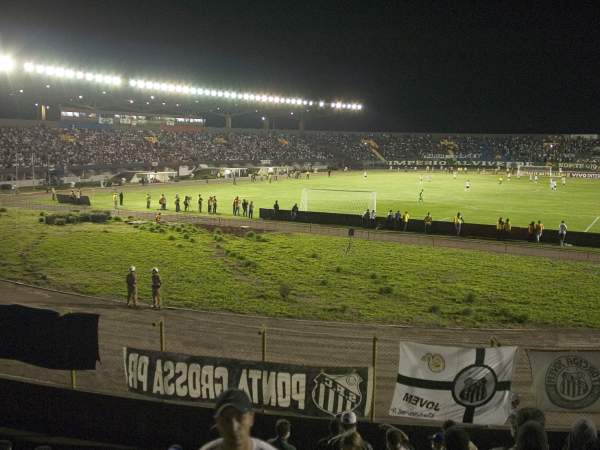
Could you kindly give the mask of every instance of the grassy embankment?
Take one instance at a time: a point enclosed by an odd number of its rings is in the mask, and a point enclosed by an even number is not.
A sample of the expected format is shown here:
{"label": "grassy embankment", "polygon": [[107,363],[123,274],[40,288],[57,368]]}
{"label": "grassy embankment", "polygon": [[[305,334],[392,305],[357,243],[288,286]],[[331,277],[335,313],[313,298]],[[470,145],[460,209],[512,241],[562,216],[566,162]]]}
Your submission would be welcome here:
{"label": "grassy embankment", "polygon": [[347,240],[325,236],[270,233],[260,235],[238,236],[196,228],[191,225],[132,225],[111,221],[106,224],[81,223],[58,226],[39,223],[38,212],[11,209],[0,214],[1,251],[0,262],[2,277],[40,285],[100,296],[124,298],[124,276],[130,264],[138,267],[141,299],[149,301],[150,267],[159,266],[163,280],[163,297],[166,305],[274,316],[346,321],[480,327],[545,325],[600,327],[600,310],[596,304],[600,295],[600,271],[597,265],[558,261],[541,258],[505,256],[480,252],[410,246],[381,242],[355,241],[349,255],[344,256]]}

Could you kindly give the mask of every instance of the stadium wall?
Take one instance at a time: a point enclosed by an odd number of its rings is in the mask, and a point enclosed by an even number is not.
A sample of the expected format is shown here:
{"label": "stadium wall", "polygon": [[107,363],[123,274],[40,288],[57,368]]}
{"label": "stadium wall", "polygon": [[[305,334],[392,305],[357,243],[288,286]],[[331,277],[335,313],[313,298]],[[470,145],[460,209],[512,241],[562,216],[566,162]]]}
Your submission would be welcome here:
{"label": "stadium wall", "polygon": [[[197,448],[202,444],[216,437],[216,431],[211,429],[214,422],[212,409],[186,404],[137,399],[133,397],[113,396],[29,383],[0,378],[0,415],[3,419],[3,426],[25,431],[42,433],[53,436],[69,437],[132,446],[149,449],[163,449],[176,442],[186,448]],[[328,420],[322,419],[286,416],[292,424],[292,436],[290,440],[297,448],[303,450],[314,448],[317,440],[327,435]],[[508,428],[469,427],[470,438],[479,448],[510,447],[512,442]],[[439,430],[433,427],[410,425],[401,425],[402,429],[408,433],[416,448],[429,448],[428,436]],[[274,423],[280,416],[257,413],[253,434],[264,439],[275,436]],[[377,448],[385,448],[384,434],[377,423],[360,423],[358,429],[362,436]],[[561,448],[566,436],[565,432],[549,432],[550,448]]]}
{"label": "stadium wall", "polygon": [[[378,229],[382,230],[399,231],[389,227],[385,217],[377,217],[375,225],[370,222],[364,223],[361,216],[357,215],[320,212],[312,212],[300,211],[294,220],[289,210],[281,210],[276,214],[274,210],[261,208],[259,215],[260,219],[329,225],[337,225],[350,227]],[[463,223],[460,236],[465,237],[489,239],[498,239],[498,234],[495,225]],[[569,231],[566,240],[568,244],[581,247],[589,247],[600,248],[600,234]],[[452,222],[433,221],[430,234],[453,236],[457,235]],[[527,228],[517,227],[512,227],[511,233],[502,235],[502,240],[519,241],[530,241]],[[541,238],[541,243],[559,243],[558,230],[545,228]],[[424,233],[424,221],[420,219],[410,219],[406,231]]]}

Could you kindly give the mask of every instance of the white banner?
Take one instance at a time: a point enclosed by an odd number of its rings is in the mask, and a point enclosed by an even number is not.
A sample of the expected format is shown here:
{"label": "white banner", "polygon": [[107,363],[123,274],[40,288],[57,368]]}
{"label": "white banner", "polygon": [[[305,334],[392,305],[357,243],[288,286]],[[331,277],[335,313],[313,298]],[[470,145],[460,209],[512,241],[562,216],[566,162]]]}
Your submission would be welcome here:
{"label": "white banner", "polygon": [[473,348],[438,346],[414,343],[400,343],[400,356],[397,382],[389,414],[393,416],[403,416],[436,420],[444,420],[451,419],[458,422],[494,425],[500,425],[505,423],[510,412],[510,392],[517,347]]}
{"label": "white banner", "polygon": [[600,412],[600,352],[567,352],[537,351],[529,350],[528,354],[532,370],[534,387],[536,395],[537,406],[544,410],[582,412]]}

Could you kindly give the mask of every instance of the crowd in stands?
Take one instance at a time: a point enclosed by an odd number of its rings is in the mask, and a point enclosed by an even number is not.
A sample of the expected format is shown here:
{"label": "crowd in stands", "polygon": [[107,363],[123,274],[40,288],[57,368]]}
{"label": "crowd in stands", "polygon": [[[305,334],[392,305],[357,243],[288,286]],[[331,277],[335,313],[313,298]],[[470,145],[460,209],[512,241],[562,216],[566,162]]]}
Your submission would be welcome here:
{"label": "crowd in stands", "polygon": [[600,140],[581,137],[538,135],[448,135],[381,133],[310,132],[243,130],[206,129],[198,132],[178,132],[132,128],[58,128],[35,126],[31,127],[0,127],[0,168],[12,168],[18,162],[20,166],[30,166],[33,155],[37,165],[66,167],[86,165],[109,165],[123,163],[176,162],[180,163],[227,162],[241,161],[256,162],[267,160],[284,162],[357,161],[377,160],[377,152],[388,160],[416,159],[434,155],[470,155],[474,159],[548,162],[563,162],[600,157]]}
{"label": "crowd in stands", "polygon": [[[296,450],[290,422],[285,419],[279,419],[275,426],[275,437],[264,441],[252,436],[251,428],[254,422],[254,414],[250,400],[244,392],[232,389],[223,393],[217,401],[215,408],[216,427],[221,437],[202,446],[200,450],[250,448],[257,450]],[[466,428],[451,420],[446,420],[439,431],[430,436],[426,448],[422,442],[412,442],[410,435],[399,428],[385,424],[380,425],[386,450],[415,450],[419,449],[444,450],[475,450],[487,448],[472,441]],[[546,430],[545,416],[543,411],[534,407],[525,407],[518,409],[514,409],[508,419],[513,444],[506,447],[498,447],[491,450],[560,450],[551,448]],[[328,434],[317,441],[313,450],[373,450],[373,446],[361,435],[357,417],[352,411],[346,411],[331,420]],[[600,446],[597,429],[594,423],[586,418],[579,418],[573,424],[562,445],[561,450],[598,450]]]}

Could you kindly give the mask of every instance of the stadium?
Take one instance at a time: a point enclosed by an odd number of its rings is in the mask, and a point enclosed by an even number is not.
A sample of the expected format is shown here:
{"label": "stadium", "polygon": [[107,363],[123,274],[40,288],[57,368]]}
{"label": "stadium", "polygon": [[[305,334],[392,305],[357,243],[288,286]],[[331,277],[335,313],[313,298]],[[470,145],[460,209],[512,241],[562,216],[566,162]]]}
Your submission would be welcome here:
{"label": "stadium", "polygon": [[[356,97],[280,88],[280,83],[244,83],[241,70],[236,83],[212,82],[199,72],[175,73],[165,65],[154,72],[118,61],[106,66],[60,53],[32,52],[0,44],[0,287],[0,389],[3,399],[0,426],[0,448],[109,449],[247,448],[455,450],[505,448],[524,450],[593,450],[600,443],[594,424],[600,417],[600,313],[596,304],[600,295],[600,136],[591,132],[418,132],[359,129],[378,106]],[[240,426],[253,436],[230,432]]]}

